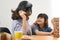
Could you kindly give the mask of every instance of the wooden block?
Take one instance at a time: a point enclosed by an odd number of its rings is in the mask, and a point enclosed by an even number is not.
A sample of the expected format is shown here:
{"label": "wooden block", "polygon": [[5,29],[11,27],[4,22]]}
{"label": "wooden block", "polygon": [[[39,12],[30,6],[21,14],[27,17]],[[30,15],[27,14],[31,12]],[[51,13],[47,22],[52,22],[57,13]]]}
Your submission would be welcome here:
{"label": "wooden block", "polygon": [[54,34],[53,32],[54,36],[55,37],[59,37],[59,18],[53,18],[52,21],[52,23],[54,27]]}

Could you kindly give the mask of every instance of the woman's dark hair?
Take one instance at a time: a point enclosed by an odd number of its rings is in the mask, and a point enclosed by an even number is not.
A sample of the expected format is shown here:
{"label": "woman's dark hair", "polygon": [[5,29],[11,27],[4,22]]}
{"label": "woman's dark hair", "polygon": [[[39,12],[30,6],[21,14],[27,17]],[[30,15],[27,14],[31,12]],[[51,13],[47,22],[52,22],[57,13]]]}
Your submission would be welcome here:
{"label": "woman's dark hair", "polygon": [[28,20],[30,15],[31,15],[32,11],[32,4],[27,1],[21,1],[16,9],[16,10],[13,11],[13,10],[10,11],[14,14],[12,14],[12,18],[13,20],[22,19],[19,14],[18,12],[21,10],[25,11],[27,13],[26,16]]}
{"label": "woman's dark hair", "polygon": [[44,27],[48,27],[48,16],[44,13],[40,13],[37,18],[42,17],[40,18],[44,18]]}

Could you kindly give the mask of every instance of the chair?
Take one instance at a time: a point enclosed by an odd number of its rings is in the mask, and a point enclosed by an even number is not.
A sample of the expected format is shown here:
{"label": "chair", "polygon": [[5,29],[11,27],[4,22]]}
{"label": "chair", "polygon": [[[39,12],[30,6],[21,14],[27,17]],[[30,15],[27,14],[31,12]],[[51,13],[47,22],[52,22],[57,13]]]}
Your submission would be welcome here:
{"label": "chair", "polygon": [[0,33],[5,32],[11,34],[11,33],[8,28],[4,27],[0,27]]}

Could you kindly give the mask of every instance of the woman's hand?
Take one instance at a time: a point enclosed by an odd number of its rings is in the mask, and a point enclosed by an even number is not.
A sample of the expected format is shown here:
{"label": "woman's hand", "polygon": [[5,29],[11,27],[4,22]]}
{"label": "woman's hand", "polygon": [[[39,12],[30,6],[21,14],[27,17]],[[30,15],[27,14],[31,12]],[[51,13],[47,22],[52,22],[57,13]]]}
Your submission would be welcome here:
{"label": "woman's hand", "polygon": [[27,26],[26,19],[26,15],[25,17],[26,12],[22,10],[18,12],[20,13],[19,14],[22,18],[22,25],[23,31],[26,31]]}
{"label": "woman's hand", "polygon": [[21,16],[23,20],[26,20],[26,15],[25,17],[26,12],[22,10],[20,11],[19,12],[20,17]]}

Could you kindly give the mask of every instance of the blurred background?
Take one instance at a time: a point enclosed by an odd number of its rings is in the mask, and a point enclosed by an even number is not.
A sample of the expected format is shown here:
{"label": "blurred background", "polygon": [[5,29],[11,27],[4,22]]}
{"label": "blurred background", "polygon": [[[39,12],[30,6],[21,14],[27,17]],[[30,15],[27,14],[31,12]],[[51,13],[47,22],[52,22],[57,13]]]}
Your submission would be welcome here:
{"label": "blurred background", "polygon": [[[55,17],[60,17],[59,13],[60,11],[60,9],[59,2],[60,4],[59,0],[26,0],[33,4],[32,11],[32,15],[31,15],[29,20],[29,24],[32,25],[32,24],[36,19],[37,15],[40,13],[46,13],[49,17],[49,21],[48,19],[49,23],[49,28],[50,26],[53,30],[52,22],[51,24],[51,19]],[[11,20],[11,16],[12,12],[11,14],[11,9],[14,9],[15,10],[18,5],[22,0],[0,0],[0,27],[6,27],[10,29],[11,28],[12,18]],[[59,9],[59,10],[58,11],[58,9]]]}

